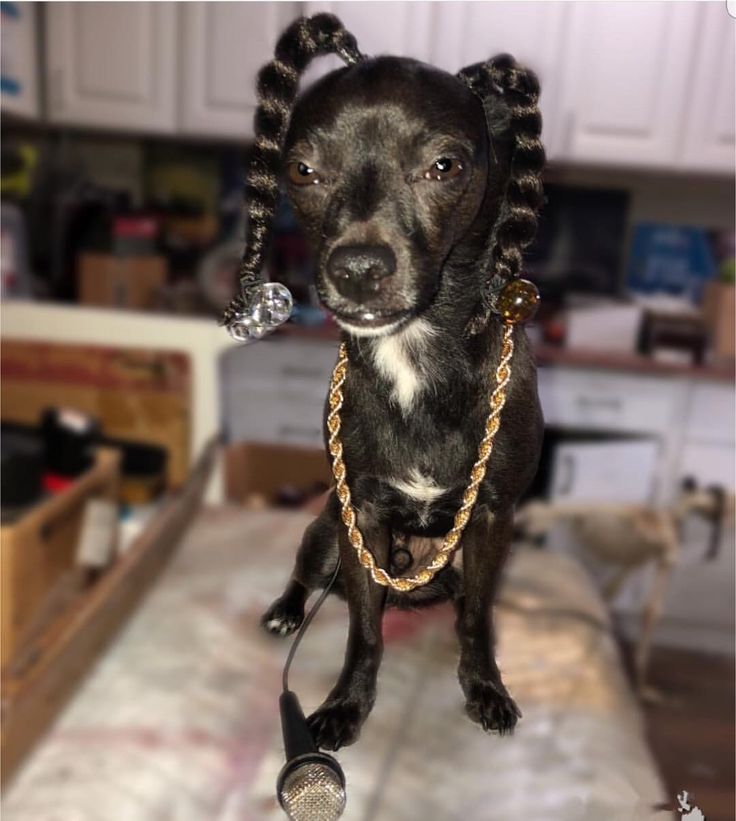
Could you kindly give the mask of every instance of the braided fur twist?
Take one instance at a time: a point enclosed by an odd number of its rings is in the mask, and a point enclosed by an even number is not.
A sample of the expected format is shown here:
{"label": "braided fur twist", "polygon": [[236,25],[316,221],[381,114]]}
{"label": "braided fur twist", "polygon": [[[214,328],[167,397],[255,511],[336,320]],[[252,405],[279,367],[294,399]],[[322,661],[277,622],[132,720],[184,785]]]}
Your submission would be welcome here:
{"label": "braided fur twist", "polygon": [[261,271],[270,235],[270,226],[278,200],[282,153],[301,74],[316,56],[335,53],[349,66],[363,59],[355,39],[334,15],[322,13],[308,18],[299,18],[287,28],[277,42],[273,59],[260,70],[257,80],[257,92],[259,103],[254,116],[255,141],[246,175],[245,192],[247,223],[246,245],[240,266],[240,292],[230,303],[220,320],[221,324],[227,324],[244,308],[249,288],[261,282]]}
{"label": "braided fur twist", "polygon": [[538,105],[540,88],[538,80],[534,72],[518,64],[512,56],[503,53],[484,63],[479,63],[462,70],[458,75],[482,101],[488,122],[490,138],[511,138],[510,172],[498,219],[491,233],[489,247],[490,269],[487,274],[483,297],[487,312],[493,309],[493,296],[505,282],[521,274],[523,251],[532,241],[536,233],[538,214],[544,199],[541,175],[545,161],[545,153],[540,139],[542,120]]}

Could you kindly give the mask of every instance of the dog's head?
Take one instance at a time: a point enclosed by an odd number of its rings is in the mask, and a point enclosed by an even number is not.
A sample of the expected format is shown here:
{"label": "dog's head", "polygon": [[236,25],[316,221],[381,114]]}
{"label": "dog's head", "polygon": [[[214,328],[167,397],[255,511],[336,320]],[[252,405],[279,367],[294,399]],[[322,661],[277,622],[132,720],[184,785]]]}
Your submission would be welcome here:
{"label": "dog's head", "polygon": [[408,59],[383,57],[329,74],[302,97],[295,108],[286,143],[285,159],[288,193],[296,213],[313,246],[317,264],[317,289],[322,301],[348,331],[361,333],[390,330],[427,307],[436,294],[443,264],[452,248],[467,234],[485,197],[488,177],[489,143],[483,105],[470,89],[453,76]]}
{"label": "dog's head", "polygon": [[[285,182],[294,210],[312,245],[317,265],[317,289],[321,300],[345,329],[360,336],[390,333],[434,303],[450,266],[471,269],[475,276],[463,281],[471,306],[482,304],[494,279],[497,284],[519,273],[522,247],[532,239],[542,194],[539,176],[544,157],[539,137],[538,87],[535,76],[505,56],[465,69],[455,76],[410,59],[393,57],[362,58],[352,37],[332,15],[319,15],[293,23],[277,44],[276,59],[259,74],[260,105],[256,117],[256,143],[248,177],[249,236],[243,266],[244,276],[254,276],[261,260],[280,179]],[[349,66],[326,75],[295,103],[299,75],[314,55],[332,51],[340,54]]]}

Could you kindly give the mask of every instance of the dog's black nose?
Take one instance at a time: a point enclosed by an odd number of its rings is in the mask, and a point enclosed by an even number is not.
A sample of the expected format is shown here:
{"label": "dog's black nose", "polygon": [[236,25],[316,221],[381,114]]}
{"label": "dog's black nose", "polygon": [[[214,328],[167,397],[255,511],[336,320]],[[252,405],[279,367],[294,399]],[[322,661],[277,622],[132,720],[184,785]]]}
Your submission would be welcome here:
{"label": "dog's black nose", "polygon": [[356,302],[366,302],[377,296],[385,283],[386,279],[396,272],[396,258],[389,246],[347,245],[336,248],[331,254],[327,262],[327,274],[340,294]]}

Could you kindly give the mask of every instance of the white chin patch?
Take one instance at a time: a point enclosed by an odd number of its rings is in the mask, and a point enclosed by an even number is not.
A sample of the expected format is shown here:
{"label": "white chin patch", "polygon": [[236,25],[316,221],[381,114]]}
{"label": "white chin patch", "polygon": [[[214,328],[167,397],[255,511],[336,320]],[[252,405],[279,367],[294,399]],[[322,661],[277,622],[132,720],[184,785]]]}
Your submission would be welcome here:
{"label": "white chin patch", "polygon": [[357,337],[380,337],[391,333],[400,327],[406,320],[402,319],[379,327],[367,327],[354,325],[339,319],[335,317],[336,323],[344,330],[350,334]]}

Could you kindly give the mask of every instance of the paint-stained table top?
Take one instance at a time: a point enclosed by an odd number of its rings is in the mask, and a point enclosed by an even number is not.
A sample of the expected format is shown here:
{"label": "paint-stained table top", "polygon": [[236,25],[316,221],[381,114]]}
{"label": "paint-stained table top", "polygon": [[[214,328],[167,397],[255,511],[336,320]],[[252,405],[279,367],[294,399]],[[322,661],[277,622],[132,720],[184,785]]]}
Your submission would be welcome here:
{"label": "paint-stained table top", "polygon": [[[272,791],[283,758],[277,707],[281,668],[288,644],[261,632],[258,618],[283,585],[308,514],[215,508],[204,510],[158,584],[2,797],[3,821],[266,821],[283,818]],[[338,754],[348,779],[347,821],[509,821],[514,818],[553,821],[609,821],[667,817],[650,809],[666,799],[643,735],[640,714],[623,675],[602,604],[581,569],[566,556],[520,549],[510,564],[498,611],[500,667],[524,715],[513,738],[489,737],[464,717],[456,675],[457,649],[449,606],[413,613],[390,612],[385,619],[386,646],[377,703],[358,743]],[[310,630],[291,674],[306,711],[316,707],[335,681],[342,658],[347,624],[345,604],[330,598]]]}

